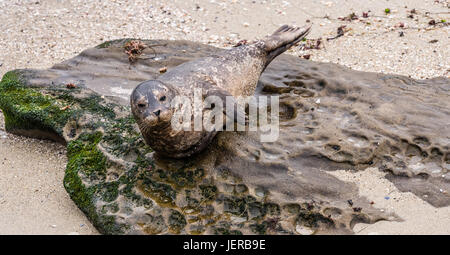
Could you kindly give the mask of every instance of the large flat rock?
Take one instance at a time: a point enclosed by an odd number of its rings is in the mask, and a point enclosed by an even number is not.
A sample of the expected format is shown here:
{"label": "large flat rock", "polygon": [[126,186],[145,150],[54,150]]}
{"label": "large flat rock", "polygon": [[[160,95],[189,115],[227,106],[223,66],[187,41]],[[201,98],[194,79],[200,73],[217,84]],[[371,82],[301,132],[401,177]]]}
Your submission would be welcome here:
{"label": "large flat rock", "polygon": [[[180,160],[157,158],[144,143],[130,112],[128,98],[133,88],[140,82],[157,77],[161,67],[170,68],[196,58],[218,53],[221,49],[185,41],[142,41],[149,46],[135,64],[130,64],[123,48],[125,39],[105,43],[82,53],[47,70],[17,70],[7,73],[0,84],[0,108],[4,111],[6,128],[10,132],[24,135],[51,139],[68,144],[68,162],[64,184],[74,201],[102,233],[151,234],[180,233],[201,234],[269,234],[350,233],[357,222],[372,223],[379,220],[397,220],[396,215],[386,215],[382,210],[373,208],[365,198],[359,196],[355,185],[341,181],[327,172],[339,169],[351,169],[357,171],[370,167],[378,167],[401,191],[410,191],[437,207],[450,206],[450,173],[450,128],[450,81],[444,78],[420,81],[401,76],[353,71],[334,64],[317,63],[283,55],[276,59],[261,76],[256,94],[280,95],[281,113],[279,141],[261,144],[258,132],[224,132],[219,134],[205,152],[194,157]],[[66,88],[68,83],[76,84],[76,88]]]}

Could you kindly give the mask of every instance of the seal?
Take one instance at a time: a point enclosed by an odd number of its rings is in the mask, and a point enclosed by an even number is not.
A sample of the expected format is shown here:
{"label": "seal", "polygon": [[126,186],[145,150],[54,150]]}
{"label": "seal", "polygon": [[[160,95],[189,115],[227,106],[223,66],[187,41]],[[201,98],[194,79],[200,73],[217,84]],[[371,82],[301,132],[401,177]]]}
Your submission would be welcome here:
{"label": "seal", "polygon": [[[311,26],[298,27],[283,25],[271,35],[250,44],[244,44],[225,51],[221,54],[209,56],[184,63],[164,73],[155,80],[146,81],[140,84],[133,90],[130,100],[132,113],[147,144],[157,153],[167,157],[180,158],[190,156],[205,149],[217,133],[215,130],[189,131],[174,129],[171,124],[171,120],[176,110],[171,103],[176,96],[185,96],[193,99],[195,89],[201,89],[203,98],[210,96],[216,96],[226,103],[226,97],[250,96],[254,94],[260,75],[273,59],[300,41],[310,32]],[[235,108],[234,117],[240,114]]]}

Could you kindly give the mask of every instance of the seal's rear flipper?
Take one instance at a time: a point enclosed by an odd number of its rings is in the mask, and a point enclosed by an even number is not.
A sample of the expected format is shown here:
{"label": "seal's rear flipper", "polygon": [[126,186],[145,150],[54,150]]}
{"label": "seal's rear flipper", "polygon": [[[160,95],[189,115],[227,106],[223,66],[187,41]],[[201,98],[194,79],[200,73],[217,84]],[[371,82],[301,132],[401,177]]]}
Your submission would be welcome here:
{"label": "seal's rear flipper", "polygon": [[292,26],[284,25],[276,30],[273,34],[269,36],[263,41],[264,45],[264,49],[268,54],[268,60],[266,66],[276,57],[303,39],[311,31],[311,26],[296,27]]}

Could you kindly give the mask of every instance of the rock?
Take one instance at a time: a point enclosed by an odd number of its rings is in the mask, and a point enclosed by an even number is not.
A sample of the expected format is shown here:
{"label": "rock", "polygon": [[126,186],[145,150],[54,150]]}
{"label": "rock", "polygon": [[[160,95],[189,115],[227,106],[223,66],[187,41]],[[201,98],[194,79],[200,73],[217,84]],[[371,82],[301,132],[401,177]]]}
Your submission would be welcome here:
{"label": "rock", "polygon": [[315,232],[311,229],[300,225],[297,225],[296,228],[296,232],[297,232],[302,235],[311,235]]}
{"label": "rock", "polygon": [[[63,184],[71,198],[101,233],[108,234],[294,234],[308,229],[308,233],[350,233],[355,222],[372,223],[382,219],[398,220],[378,209],[371,208],[369,201],[359,196],[355,185],[339,180],[326,172],[338,169],[362,169],[375,166],[388,173],[387,177],[401,189],[408,189],[419,195],[425,192],[429,195],[425,200],[436,206],[450,205],[449,196],[438,191],[450,190],[443,177],[448,171],[442,164],[448,164],[449,157],[447,124],[449,104],[448,100],[449,80],[444,78],[417,81],[403,76],[358,72],[332,64],[318,63],[284,55],[273,62],[261,77],[256,93],[280,95],[280,133],[278,141],[269,144],[259,142],[259,132],[221,132],[207,150],[198,156],[178,160],[158,158],[144,142],[131,115],[128,100],[132,89],[140,82],[157,77],[161,67],[170,68],[195,58],[217,53],[222,49],[185,41],[142,41],[148,46],[143,51],[143,57],[131,64],[123,49],[126,39],[103,43],[47,70],[15,70],[5,74],[0,84],[0,108],[5,116],[5,130],[16,134],[50,139],[66,144],[68,161]],[[444,170],[439,174],[428,173],[426,168],[415,174],[408,167],[410,158],[417,155],[414,162],[433,162]],[[355,213],[347,202],[349,198],[363,209]],[[76,84],[73,88],[66,88],[69,83]],[[339,217],[328,217],[337,213]]]}

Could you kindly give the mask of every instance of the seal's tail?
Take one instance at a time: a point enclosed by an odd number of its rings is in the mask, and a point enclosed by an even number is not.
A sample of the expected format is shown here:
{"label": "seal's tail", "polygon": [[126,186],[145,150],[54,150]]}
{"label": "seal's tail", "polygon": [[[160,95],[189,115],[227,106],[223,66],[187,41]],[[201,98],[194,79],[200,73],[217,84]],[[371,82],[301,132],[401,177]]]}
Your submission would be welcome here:
{"label": "seal's tail", "polygon": [[303,39],[311,31],[311,26],[296,27],[292,26],[284,25],[278,29],[271,35],[267,37],[264,41],[264,49],[268,54],[268,60],[266,66],[276,57]]}

